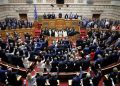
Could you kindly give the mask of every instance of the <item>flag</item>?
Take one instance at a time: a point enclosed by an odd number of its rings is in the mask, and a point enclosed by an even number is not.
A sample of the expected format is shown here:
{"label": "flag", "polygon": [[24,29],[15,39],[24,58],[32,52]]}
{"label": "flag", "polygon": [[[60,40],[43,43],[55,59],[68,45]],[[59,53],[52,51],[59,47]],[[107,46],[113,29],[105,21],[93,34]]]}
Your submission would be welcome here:
{"label": "flag", "polygon": [[34,4],[34,19],[37,20],[38,18],[37,11],[36,4]]}

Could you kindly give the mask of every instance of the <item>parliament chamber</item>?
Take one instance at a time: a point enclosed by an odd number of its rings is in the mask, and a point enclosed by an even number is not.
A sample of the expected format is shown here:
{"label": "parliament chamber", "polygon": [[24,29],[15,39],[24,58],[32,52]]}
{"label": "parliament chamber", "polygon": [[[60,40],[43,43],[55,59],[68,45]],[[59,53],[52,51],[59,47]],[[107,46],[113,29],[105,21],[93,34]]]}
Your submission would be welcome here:
{"label": "parliament chamber", "polygon": [[0,86],[120,86],[120,14],[119,16],[120,10],[120,0],[1,0],[0,3]]}

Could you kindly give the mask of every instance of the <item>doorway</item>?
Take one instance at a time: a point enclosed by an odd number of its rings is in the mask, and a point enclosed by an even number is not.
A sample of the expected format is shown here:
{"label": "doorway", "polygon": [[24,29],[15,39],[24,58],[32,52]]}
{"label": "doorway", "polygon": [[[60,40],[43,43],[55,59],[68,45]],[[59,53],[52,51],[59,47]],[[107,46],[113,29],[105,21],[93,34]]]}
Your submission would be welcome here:
{"label": "doorway", "polygon": [[27,20],[27,14],[19,14],[20,19],[23,20]]}
{"label": "doorway", "polygon": [[92,18],[95,19],[100,19],[100,14],[93,14]]}

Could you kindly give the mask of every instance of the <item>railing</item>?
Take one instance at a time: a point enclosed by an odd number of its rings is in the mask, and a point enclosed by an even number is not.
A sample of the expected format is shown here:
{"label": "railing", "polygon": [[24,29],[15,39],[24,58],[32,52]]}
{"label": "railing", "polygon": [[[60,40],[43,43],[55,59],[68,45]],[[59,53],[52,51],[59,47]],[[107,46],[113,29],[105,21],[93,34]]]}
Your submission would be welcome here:
{"label": "railing", "polygon": [[19,70],[17,66],[10,64],[6,63],[8,62],[0,61],[0,65],[7,67],[9,67],[13,69],[18,70],[25,72],[27,72],[27,70],[25,68],[19,67]]}

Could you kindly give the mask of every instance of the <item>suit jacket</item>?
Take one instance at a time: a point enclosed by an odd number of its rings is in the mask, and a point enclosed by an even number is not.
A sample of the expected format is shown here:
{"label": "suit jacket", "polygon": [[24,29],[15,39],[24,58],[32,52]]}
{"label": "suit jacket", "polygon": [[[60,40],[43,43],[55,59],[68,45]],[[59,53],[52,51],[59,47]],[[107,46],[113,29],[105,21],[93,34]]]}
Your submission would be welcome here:
{"label": "suit jacket", "polygon": [[51,71],[54,72],[58,71],[57,70],[57,68],[56,68],[58,65],[58,61],[56,60],[55,59],[52,63],[52,67]]}
{"label": "suit jacket", "polygon": [[65,17],[65,19],[68,19],[68,14],[66,14]]}
{"label": "suit jacket", "polygon": [[88,60],[84,60],[83,63],[83,67],[82,65],[83,70],[87,70],[88,69],[90,65],[90,61]]}
{"label": "suit jacket", "polygon": [[90,81],[89,82],[90,78],[84,78],[83,81],[83,86],[91,86]]}
{"label": "suit jacket", "polygon": [[59,67],[59,71],[62,72],[64,72],[66,68],[66,62],[64,61],[60,61],[58,67]]}
{"label": "suit jacket", "polygon": [[75,71],[79,71],[80,70],[80,66],[82,66],[83,62],[82,60],[79,60],[75,61],[75,69],[74,67]]}
{"label": "suit jacket", "polygon": [[101,73],[98,73],[97,75],[93,77],[92,81],[94,86],[98,86],[99,82],[100,81],[102,77]]}
{"label": "suit jacket", "polygon": [[37,76],[36,83],[37,81],[37,86],[45,86],[45,84],[46,80],[44,76],[39,76],[38,78]]}
{"label": "suit jacket", "polygon": [[4,70],[0,69],[0,82],[5,83],[6,78],[7,78],[5,74],[6,71],[7,73],[7,70]]}
{"label": "suit jacket", "polygon": [[80,80],[79,76],[77,76],[73,78],[72,82],[72,86],[80,86]]}
{"label": "suit jacket", "polygon": [[73,72],[75,67],[74,66],[74,62],[72,61],[68,61],[67,64],[67,68],[68,66],[67,70],[71,72]]}
{"label": "suit jacket", "polygon": [[7,76],[8,76],[8,80],[7,78],[9,85],[15,86],[19,86],[17,83],[17,76],[16,78],[17,72],[12,72],[8,71]]}
{"label": "suit jacket", "polygon": [[57,76],[51,76],[49,79],[50,86],[57,86],[58,82],[57,81]]}
{"label": "suit jacket", "polygon": [[109,77],[113,79],[114,83],[116,84],[120,83],[119,80],[118,76],[119,78],[119,72],[112,72],[112,74],[111,72]]}

